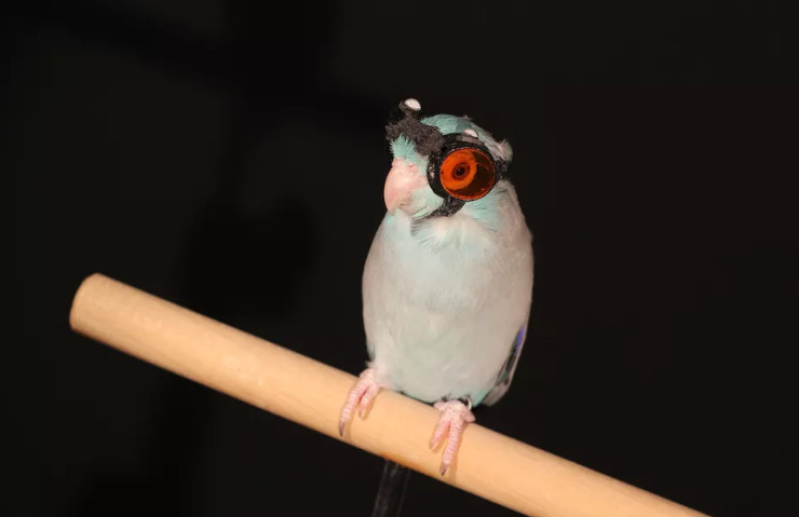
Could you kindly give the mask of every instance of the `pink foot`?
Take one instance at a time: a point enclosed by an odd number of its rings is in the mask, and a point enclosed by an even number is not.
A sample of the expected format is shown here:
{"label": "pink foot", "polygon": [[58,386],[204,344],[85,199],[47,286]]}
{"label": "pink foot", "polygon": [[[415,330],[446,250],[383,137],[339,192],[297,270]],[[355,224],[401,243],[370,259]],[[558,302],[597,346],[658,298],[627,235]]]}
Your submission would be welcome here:
{"label": "pink foot", "polygon": [[433,449],[440,443],[447,432],[447,444],[443,454],[442,465],[440,471],[442,476],[446,473],[456,454],[459,446],[463,430],[466,423],[474,422],[475,418],[471,410],[471,401],[468,402],[468,406],[459,400],[451,400],[435,402],[434,407],[441,412],[439,420],[430,443],[430,448]]}
{"label": "pink foot", "polygon": [[343,437],[346,424],[351,420],[356,406],[359,408],[359,415],[362,419],[365,412],[373,398],[378,394],[382,386],[376,379],[376,371],[372,368],[368,368],[360,374],[360,380],[350,392],[345,404],[340,413],[339,432]]}

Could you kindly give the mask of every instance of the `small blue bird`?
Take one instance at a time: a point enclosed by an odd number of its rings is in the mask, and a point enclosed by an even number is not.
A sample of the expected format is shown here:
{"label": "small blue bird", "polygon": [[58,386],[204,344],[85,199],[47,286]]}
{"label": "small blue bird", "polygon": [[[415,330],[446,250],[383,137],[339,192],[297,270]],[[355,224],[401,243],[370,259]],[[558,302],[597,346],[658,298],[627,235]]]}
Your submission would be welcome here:
{"label": "small blue bird", "polygon": [[499,142],[467,118],[443,114],[422,118],[420,103],[409,98],[397,106],[386,129],[394,160],[385,182],[384,195],[387,212],[373,240],[363,272],[363,314],[370,362],[348,397],[339,417],[341,434],[357,406],[361,416],[382,387],[434,405],[441,413],[429,447],[434,448],[447,436],[440,473],[444,475],[454,459],[465,423],[475,421],[471,409],[480,404],[492,405],[504,395],[512,380],[525,338],[532,300],[533,274],[532,237],[506,172],[513,151],[506,141]]}

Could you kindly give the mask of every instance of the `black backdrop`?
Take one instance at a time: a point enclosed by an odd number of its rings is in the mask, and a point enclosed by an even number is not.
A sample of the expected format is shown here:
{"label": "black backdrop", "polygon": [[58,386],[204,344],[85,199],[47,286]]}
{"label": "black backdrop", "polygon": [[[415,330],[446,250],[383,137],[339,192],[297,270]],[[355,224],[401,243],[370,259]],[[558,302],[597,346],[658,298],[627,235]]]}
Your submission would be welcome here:
{"label": "black backdrop", "polygon": [[[795,23],[784,2],[533,3],[328,1],[322,4],[231,1],[100,0],[93,2],[26,2],[3,15],[8,46],[3,149],[9,291],[17,302],[7,323],[8,379],[20,379],[4,393],[18,413],[7,425],[21,430],[25,472],[14,476],[31,491],[10,490],[2,505],[25,504],[7,515],[77,516],[102,515],[368,515],[383,461],[71,333],[66,322],[72,295],[85,275],[98,271],[352,373],[362,370],[365,354],[360,314],[360,273],[373,234],[382,216],[382,181],[390,163],[382,130],[388,110],[402,98],[417,97],[428,112],[464,113],[515,147],[511,173],[534,236],[537,267],[531,331],[513,387],[500,405],[477,413],[480,424],[712,515],[775,515],[789,504],[797,487],[795,432],[791,425],[797,390],[791,352],[796,345],[797,247],[792,181],[797,168],[797,62],[788,45]],[[405,515],[508,515],[512,512],[417,474],[410,483]]]}

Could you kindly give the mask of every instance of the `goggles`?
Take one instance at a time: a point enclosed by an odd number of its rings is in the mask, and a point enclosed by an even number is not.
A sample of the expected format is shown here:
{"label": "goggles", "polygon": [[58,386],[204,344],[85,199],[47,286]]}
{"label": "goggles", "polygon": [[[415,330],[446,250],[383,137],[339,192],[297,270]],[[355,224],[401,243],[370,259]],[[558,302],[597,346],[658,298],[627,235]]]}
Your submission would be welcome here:
{"label": "goggles", "polygon": [[428,157],[428,166],[427,173],[429,184],[434,193],[444,199],[444,203],[429,217],[455,214],[465,203],[480,199],[489,193],[492,189],[504,176],[507,165],[506,161],[495,159],[473,130],[467,130],[461,133],[443,135],[438,128],[422,123],[419,103],[411,99],[400,104],[392,114],[386,130],[390,142],[403,135],[415,144],[417,152]]}

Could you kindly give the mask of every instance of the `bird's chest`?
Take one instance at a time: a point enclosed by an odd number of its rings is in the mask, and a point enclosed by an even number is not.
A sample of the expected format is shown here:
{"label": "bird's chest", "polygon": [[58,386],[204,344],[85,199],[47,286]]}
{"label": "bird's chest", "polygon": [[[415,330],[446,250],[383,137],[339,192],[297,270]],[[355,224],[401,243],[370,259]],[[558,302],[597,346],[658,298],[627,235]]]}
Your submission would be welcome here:
{"label": "bird's chest", "polygon": [[364,319],[368,346],[374,366],[386,375],[393,387],[422,400],[431,401],[447,394],[473,394],[492,385],[523,318],[515,312],[512,282],[508,283],[513,268],[498,259],[507,253],[498,242],[492,247],[477,237],[449,242],[429,241],[418,235],[398,232],[384,223],[373,242],[364,272]]}
{"label": "bird's chest", "polygon": [[479,235],[421,235],[409,232],[402,233],[398,231],[391,238],[383,239],[379,244],[380,250],[374,250],[374,266],[383,272],[379,288],[383,297],[387,297],[394,303],[404,304],[439,314],[466,314],[477,309],[484,301],[487,293],[498,280],[494,260],[497,248],[496,243],[488,242]]}

